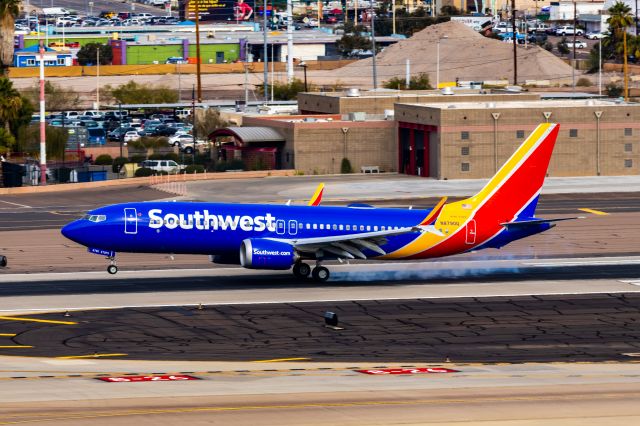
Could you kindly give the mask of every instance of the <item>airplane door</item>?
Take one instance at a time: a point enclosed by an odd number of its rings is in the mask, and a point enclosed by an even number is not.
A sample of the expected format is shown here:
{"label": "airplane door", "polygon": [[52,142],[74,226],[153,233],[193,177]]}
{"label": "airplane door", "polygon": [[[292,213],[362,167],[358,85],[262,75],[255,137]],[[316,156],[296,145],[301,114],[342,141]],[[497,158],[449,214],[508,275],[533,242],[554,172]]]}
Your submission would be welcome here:
{"label": "airplane door", "polygon": [[124,208],[125,218],[125,234],[137,234],[137,212],[135,208]]}
{"label": "airplane door", "polygon": [[476,238],[476,221],[473,219],[467,223],[466,228],[466,244],[470,245],[475,244]]}
{"label": "airplane door", "polygon": [[283,220],[278,220],[276,223],[276,230],[277,234],[282,235],[285,233],[286,229],[285,221]]}
{"label": "airplane door", "polygon": [[288,222],[289,230],[289,234],[291,235],[295,235],[297,234],[298,226],[297,221],[293,220],[291,220]]}

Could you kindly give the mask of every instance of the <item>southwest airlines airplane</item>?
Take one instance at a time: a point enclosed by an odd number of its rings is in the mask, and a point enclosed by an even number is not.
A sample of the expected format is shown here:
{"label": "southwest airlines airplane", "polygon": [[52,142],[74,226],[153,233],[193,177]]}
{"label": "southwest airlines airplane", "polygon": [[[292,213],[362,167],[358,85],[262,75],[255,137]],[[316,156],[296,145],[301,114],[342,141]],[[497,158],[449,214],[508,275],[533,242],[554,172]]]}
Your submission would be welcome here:
{"label": "southwest airlines airplane", "polygon": [[[87,247],[89,252],[105,256],[111,261],[107,269],[111,275],[117,272],[115,252],[187,254],[209,255],[213,263],[238,264],[250,269],[284,270],[292,268],[296,277],[311,277],[320,282],[328,280],[331,272],[321,264],[326,260],[372,259],[379,260],[422,259],[439,257],[488,248],[499,248],[513,241],[548,230],[560,219],[541,219],[535,217],[535,210],[560,126],[547,123],[538,126],[479,193],[462,201],[447,203],[445,197],[431,210],[376,208],[361,204],[344,207],[318,206],[322,191],[320,186],[308,206],[256,204],[231,204],[188,202],[143,202],[112,205],[96,209],[61,229],[64,236]],[[315,262],[314,270],[304,261]]]}

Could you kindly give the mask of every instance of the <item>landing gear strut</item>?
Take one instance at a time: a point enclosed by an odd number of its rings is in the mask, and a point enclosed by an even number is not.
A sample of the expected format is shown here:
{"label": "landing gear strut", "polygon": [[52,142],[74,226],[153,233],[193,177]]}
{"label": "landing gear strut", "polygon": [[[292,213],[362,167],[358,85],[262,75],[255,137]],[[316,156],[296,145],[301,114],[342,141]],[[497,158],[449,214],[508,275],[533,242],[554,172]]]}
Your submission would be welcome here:
{"label": "landing gear strut", "polygon": [[293,273],[295,277],[300,278],[307,278],[311,273],[311,268],[308,264],[301,262],[297,262],[293,267]]}
{"label": "landing gear strut", "polygon": [[6,267],[7,265],[7,260],[6,256],[2,256],[4,255],[0,256],[0,267]]}
{"label": "landing gear strut", "polygon": [[112,275],[116,274],[118,272],[118,268],[117,266],[115,257],[107,257],[109,258],[106,258],[110,260],[110,264],[107,268],[107,272]]}

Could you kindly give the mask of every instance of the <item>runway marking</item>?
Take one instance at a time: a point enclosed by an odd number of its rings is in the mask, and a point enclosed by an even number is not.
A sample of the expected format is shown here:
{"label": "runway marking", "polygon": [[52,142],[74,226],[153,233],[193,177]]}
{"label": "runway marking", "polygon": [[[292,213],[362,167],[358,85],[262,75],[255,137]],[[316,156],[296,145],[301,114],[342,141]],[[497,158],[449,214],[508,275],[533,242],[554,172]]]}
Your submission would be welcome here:
{"label": "runway marking", "polygon": [[33,348],[33,346],[25,345],[0,345],[0,349],[6,349],[23,348]]}
{"label": "runway marking", "polygon": [[278,362],[295,361],[309,360],[309,358],[281,358],[279,359],[257,360],[251,362],[258,363]]}
{"label": "runway marking", "polygon": [[[234,412],[268,410],[296,410],[308,408],[324,408],[388,406],[405,406],[447,404],[469,404],[498,403],[540,401],[570,401],[579,400],[586,397],[575,393],[574,395],[554,395],[485,397],[426,399],[395,401],[368,401],[315,403],[246,405],[230,406],[206,406],[182,408],[149,409],[110,411],[87,413],[78,411],[66,413],[53,412],[45,413],[25,413],[4,415],[3,418],[21,418],[18,420],[0,421],[0,425],[7,425],[38,422],[85,419],[89,419],[169,414],[179,414],[205,412]],[[640,392],[619,392],[606,394],[590,395],[586,399],[618,399],[635,395],[640,396]]]}
{"label": "runway marking", "polygon": [[638,286],[640,286],[640,279],[636,279],[638,280],[619,280],[619,282],[633,285]]}
{"label": "runway marking", "polygon": [[85,359],[96,358],[113,357],[126,356],[129,354],[121,353],[108,353],[106,354],[96,354],[86,355],[68,356],[64,356],[54,357],[57,359]]}
{"label": "runway marking", "polygon": [[77,322],[66,321],[48,320],[32,318],[18,317],[0,316],[0,320],[20,321],[27,322],[46,323],[51,324],[72,325],[76,325]]}
{"label": "runway marking", "polygon": [[32,206],[25,205],[23,204],[15,203],[3,200],[0,200],[0,202],[24,208],[32,208]]}
{"label": "runway marking", "polygon": [[586,208],[579,208],[578,210],[596,215],[608,215],[610,214],[602,211]]}
{"label": "runway marking", "polygon": [[17,335],[14,333],[0,333],[0,336],[3,337],[14,337]]}
{"label": "runway marking", "polygon": [[594,260],[587,260],[551,262],[524,262],[521,264],[528,266],[544,266],[542,267],[551,266],[578,266],[601,265],[625,265],[640,264],[640,260],[633,260],[604,260],[600,261]]}

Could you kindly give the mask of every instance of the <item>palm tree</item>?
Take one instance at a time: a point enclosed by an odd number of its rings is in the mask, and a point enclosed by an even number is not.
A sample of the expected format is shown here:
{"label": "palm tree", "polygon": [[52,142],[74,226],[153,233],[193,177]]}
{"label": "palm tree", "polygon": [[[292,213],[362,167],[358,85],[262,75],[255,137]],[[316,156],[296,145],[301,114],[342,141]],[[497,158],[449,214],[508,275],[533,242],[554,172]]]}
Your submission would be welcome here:
{"label": "palm tree", "polygon": [[23,100],[18,91],[14,89],[12,83],[8,78],[0,76],[0,126],[4,129],[3,134],[3,145],[4,143],[9,150],[16,140],[11,133],[11,124],[20,118],[23,105]]}
{"label": "palm tree", "polygon": [[618,36],[622,33],[623,45],[623,55],[624,87],[624,94],[625,102],[628,98],[628,86],[627,41],[627,28],[631,26],[634,22],[634,18],[631,13],[631,8],[623,2],[619,1],[609,8],[610,17],[607,21],[612,31],[612,33]]}
{"label": "palm tree", "polygon": [[8,68],[11,64],[13,60],[14,47],[14,29],[15,19],[19,14],[19,10],[20,0],[0,0],[0,75],[4,75],[8,72]]}

